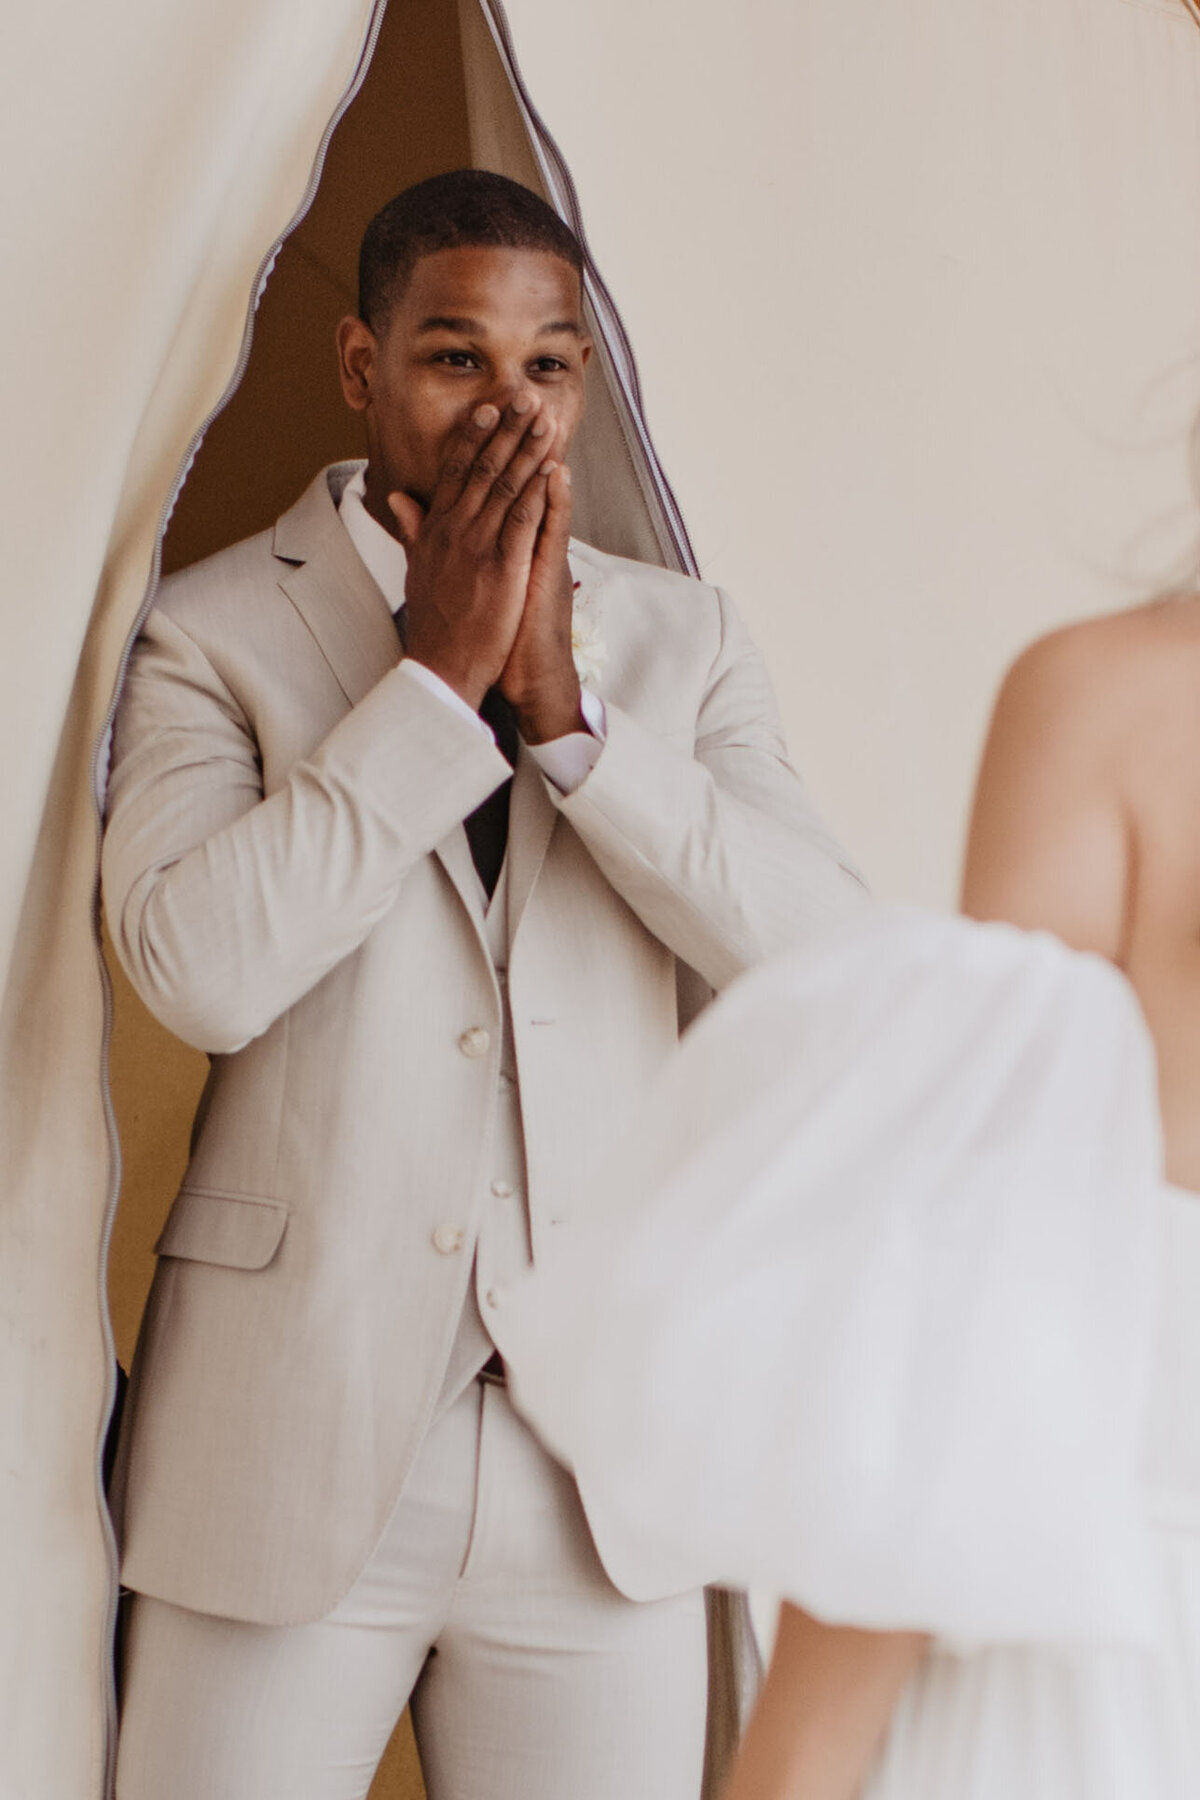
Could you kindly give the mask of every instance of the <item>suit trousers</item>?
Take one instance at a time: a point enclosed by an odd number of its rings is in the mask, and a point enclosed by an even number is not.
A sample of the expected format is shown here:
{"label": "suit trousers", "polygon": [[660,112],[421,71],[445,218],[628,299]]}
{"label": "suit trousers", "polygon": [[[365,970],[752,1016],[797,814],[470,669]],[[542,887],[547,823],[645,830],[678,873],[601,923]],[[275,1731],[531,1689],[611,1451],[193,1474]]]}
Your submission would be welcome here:
{"label": "suit trousers", "polygon": [[608,1581],[595,1551],[575,1485],[512,1410],[505,1387],[479,1379],[434,1422],[380,1542],[354,1587],[325,1619],[296,1627],[263,1626],[194,1613],[142,1594],[133,1597],[126,1642],[116,1794],[128,1800],[364,1800],[395,1722],[409,1699],[429,1800],[699,1800],[708,1694],[705,1613],[700,1591],[654,1603],[629,1602]]}

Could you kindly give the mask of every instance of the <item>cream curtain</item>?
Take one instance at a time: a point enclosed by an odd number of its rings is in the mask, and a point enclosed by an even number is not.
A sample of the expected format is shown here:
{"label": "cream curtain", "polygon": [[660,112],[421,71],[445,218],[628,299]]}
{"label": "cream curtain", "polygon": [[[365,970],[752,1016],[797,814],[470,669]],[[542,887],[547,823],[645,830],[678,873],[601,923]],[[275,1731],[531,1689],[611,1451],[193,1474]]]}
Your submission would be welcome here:
{"label": "cream curtain", "polygon": [[0,1792],[17,1800],[87,1800],[103,1789],[110,1561],[97,1506],[95,1460],[106,1366],[98,1273],[111,1172],[100,1080],[104,1012],[91,913],[96,841],[88,763],[150,570],[158,519],[189,441],[230,380],[258,264],[302,201],[327,123],[354,77],[372,14],[366,0],[119,0],[103,7],[74,4],[7,8],[0,57],[0,211],[7,262],[1,352],[5,406],[0,485],[4,654],[0,661],[0,766],[4,770],[5,850],[0,872],[0,1439],[5,1447],[0,1506],[3,1612],[0,1670]]}
{"label": "cream curtain", "polygon": [[782,692],[793,749],[830,818],[882,894],[950,902],[976,755],[995,684],[1017,646],[1060,621],[1142,598],[1195,561],[1200,525],[1190,484],[1188,432],[1200,408],[1200,28],[1186,0],[748,0],[745,5],[629,0],[573,9],[570,31],[555,0],[505,0],[525,78],[576,179],[596,259],[619,302],[642,368],[648,419],[705,574],[729,587],[750,618]]}

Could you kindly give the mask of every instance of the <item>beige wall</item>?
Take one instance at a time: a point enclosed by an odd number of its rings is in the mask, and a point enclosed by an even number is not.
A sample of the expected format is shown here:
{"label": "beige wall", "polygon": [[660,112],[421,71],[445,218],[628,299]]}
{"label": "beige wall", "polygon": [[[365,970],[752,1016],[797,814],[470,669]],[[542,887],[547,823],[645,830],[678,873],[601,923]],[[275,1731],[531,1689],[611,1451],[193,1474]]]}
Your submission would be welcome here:
{"label": "beige wall", "polygon": [[567,33],[556,0],[506,0],[525,76],[576,177],[596,258],[624,313],[641,365],[650,423],[707,575],[730,586],[764,645],[783,697],[794,752],[830,815],[882,893],[945,902],[954,895],[964,814],[986,712],[1003,667],[1021,643],[1058,621],[1134,600],[1172,573],[1200,533],[1188,485],[1187,426],[1200,407],[1200,33],[1181,0],[921,0],[870,6],[834,0],[611,1],[575,10]]}

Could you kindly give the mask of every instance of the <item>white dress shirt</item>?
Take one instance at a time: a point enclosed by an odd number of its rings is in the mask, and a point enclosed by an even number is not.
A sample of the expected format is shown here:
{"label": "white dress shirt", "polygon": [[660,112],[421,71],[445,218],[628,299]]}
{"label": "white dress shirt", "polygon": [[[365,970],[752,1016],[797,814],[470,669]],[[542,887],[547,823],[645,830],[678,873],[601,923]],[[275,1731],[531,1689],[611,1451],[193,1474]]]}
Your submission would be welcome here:
{"label": "white dress shirt", "polygon": [[[403,546],[368,512],[364,504],[365,470],[359,470],[344,487],[338,513],[361,559],[384,596],[395,616],[405,605],[406,556]],[[569,794],[581,785],[597,762],[605,740],[606,724],[603,702],[594,693],[581,690],[581,709],[589,731],[572,733],[546,743],[526,746],[545,776],[561,794]],[[460,695],[430,669],[413,659],[404,659],[403,670],[448,705],[466,715],[483,732],[495,740],[490,728]]]}

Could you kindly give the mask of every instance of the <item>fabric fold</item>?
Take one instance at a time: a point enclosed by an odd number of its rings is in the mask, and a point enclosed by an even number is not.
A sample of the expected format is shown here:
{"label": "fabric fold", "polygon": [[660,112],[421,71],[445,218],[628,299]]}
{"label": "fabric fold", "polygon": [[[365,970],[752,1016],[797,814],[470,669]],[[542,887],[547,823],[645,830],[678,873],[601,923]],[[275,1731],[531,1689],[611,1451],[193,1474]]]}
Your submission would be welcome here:
{"label": "fabric fold", "polygon": [[579,1476],[603,1559],[624,1591],[650,1597],[670,1568],[679,1587],[700,1581],[772,1587],[826,1618],[873,1627],[918,1627],[955,1642],[1144,1641],[1154,1627],[1140,1463],[1154,1335],[1163,1188],[1153,1049],[1131,988],[1107,963],[1014,928],[881,907],[739,982],[690,1032],[636,1135],[599,1179],[624,1195],[622,1216],[604,1231],[567,1227],[512,1307],[514,1329],[556,1342],[555,1357],[521,1356],[516,1401]]}

